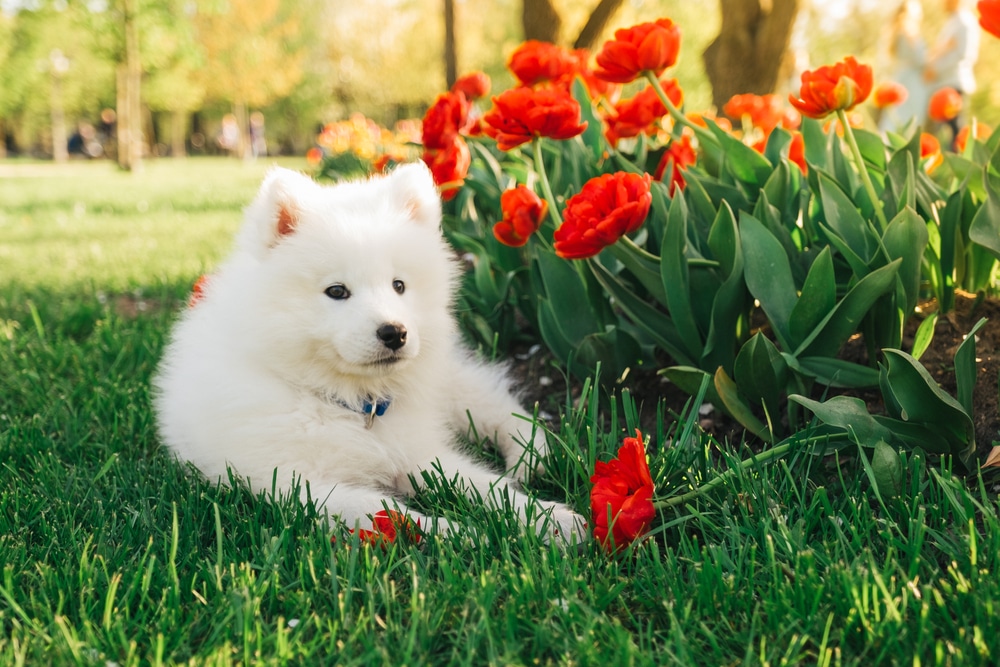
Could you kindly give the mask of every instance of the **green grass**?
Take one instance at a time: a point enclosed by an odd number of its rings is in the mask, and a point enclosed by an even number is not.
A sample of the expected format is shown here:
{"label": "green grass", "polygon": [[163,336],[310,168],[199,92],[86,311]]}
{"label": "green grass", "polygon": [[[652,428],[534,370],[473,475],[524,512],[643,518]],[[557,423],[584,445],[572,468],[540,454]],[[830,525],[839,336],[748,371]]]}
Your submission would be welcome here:
{"label": "green grass", "polygon": [[[153,162],[136,178],[101,164],[31,167],[32,176],[0,176],[0,664],[301,664],[852,665],[988,665],[1000,662],[1000,527],[995,480],[956,480],[934,461],[910,457],[902,495],[885,499],[875,493],[856,451],[821,458],[807,453],[735,476],[723,490],[662,517],[653,539],[613,557],[591,544],[570,552],[546,545],[502,514],[487,512],[439,485],[419,500],[477,527],[476,537],[433,540],[381,550],[359,547],[342,528],[328,528],[315,510],[290,501],[205,482],[165,455],[155,436],[147,386],[171,322],[194,279],[222,255],[264,167],[195,159],[184,163]],[[628,397],[611,405],[592,399],[566,411],[551,441],[556,451],[536,489],[587,511],[588,476],[595,457],[606,457],[637,424]],[[689,417],[664,417],[649,430],[651,466],[661,494],[682,492],[686,483],[707,480],[742,453],[701,437]]]}

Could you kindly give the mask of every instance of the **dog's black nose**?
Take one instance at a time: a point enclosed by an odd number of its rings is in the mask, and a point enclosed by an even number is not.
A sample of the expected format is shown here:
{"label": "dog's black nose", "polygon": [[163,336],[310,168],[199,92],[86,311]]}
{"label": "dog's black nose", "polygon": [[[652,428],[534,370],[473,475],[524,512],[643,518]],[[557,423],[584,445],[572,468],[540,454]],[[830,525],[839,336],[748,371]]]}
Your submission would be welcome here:
{"label": "dog's black nose", "polygon": [[378,338],[386,347],[393,351],[400,349],[406,343],[407,331],[403,325],[394,323],[387,323],[380,326],[376,332]]}

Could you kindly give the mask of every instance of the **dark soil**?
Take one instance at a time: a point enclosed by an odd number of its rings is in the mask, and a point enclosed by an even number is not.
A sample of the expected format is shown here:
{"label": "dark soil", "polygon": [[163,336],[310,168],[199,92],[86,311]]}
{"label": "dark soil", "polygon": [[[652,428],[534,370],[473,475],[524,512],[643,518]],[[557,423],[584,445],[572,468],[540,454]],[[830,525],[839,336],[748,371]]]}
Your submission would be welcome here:
{"label": "dark soil", "polygon": [[[987,322],[977,335],[976,348],[978,378],[974,393],[973,413],[978,455],[983,460],[1000,437],[1000,411],[998,407],[998,378],[1000,371],[1000,299],[978,299],[972,294],[958,293],[954,310],[939,317],[931,344],[919,360],[939,385],[951,396],[955,396],[954,355],[965,336],[980,318],[987,317]],[[565,410],[568,401],[579,401],[583,383],[575,378],[568,378],[560,366],[542,346],[515,352],[512,362],[512,372],[521,389],[525,405],[538,404],[542,417],[552,418]],[[605,381],[600,389],[603,396],[628,390],[640,408],[640,418],[649,430],[655,425],[657,406],[662,404],[667,413],[681,414],[691,397],[656,372],[671,364],[666,358],[657,368],[631,369],[621,378]],[[719,411],[705,408],[700,421],[703,428],[718,439],[735,444],[750,437],[738,423]],[[917,326],[931,313],[938,309],[935,301],[921,303],[920,312],[908,324],[903,346],[905,351],[910,351]],[[863,341],[858,337],[845,345],[844,356],[860,363],[868,362]],[[881,396],[878,389],[855,393],[864,399],[873,413],[882,412]]]}

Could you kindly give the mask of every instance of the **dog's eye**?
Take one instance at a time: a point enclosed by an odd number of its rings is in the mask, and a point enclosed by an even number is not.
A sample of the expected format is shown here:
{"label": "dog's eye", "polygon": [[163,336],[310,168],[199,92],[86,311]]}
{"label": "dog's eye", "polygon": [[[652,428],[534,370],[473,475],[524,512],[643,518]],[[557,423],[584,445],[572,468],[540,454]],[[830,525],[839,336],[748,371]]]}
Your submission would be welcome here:
{"label": "dog's eye", "polygon": [[343,300],[349,298],[350,294],[349,290],[343,284],[335,284],[325,289],[325,294],[330,298],[336,300]]}
{"label": "dog's eye", "polygon": [[403,294],[405,290],[405,283],[401,280],[395,279],[392,284],[394,290],[399,294]]}

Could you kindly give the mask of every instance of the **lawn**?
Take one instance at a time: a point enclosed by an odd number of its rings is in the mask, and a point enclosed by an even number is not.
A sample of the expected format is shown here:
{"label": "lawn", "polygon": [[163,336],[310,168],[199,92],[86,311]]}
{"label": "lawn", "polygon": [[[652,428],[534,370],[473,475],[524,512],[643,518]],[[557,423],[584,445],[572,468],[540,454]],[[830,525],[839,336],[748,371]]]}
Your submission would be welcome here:
{"label": "lawn", "polygon": [[[201,480],[158,445],[149,399],[149,381],[175,313],[183,307],[192,282],[224,253],[266,166],[221,160],[150,161],[141,175],[122,174],[106,163],[0,165],[0,665],[276,664],[869,665],[983,665],[1000,663],[1000,526],[996,477],[956,478],[936,460],[907,456],[900,494],[879,494],[866,459],[855,449],[825,455],[808,447],[776,463],[734,473],[717,490],[663,514],[651,538],[612,556],[593,543],[570,549],[545,544],[505,513],[492,513],[465,501],[442,482],[418,500],[471,526],[467,536],[369,548],[298,502]],[[566,405],[550,438],[554,454],[532,490],[588,512],[588,477],[595,458],[607,458],[638,424],[630,398],[595,390]],[[663,494],[709,479],[751,452],[740,443],[717,443],[697,431],[697,414],[662,414],[648,434],[653,476]]]}

